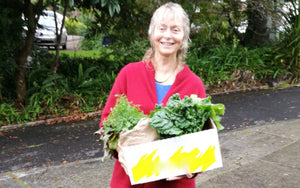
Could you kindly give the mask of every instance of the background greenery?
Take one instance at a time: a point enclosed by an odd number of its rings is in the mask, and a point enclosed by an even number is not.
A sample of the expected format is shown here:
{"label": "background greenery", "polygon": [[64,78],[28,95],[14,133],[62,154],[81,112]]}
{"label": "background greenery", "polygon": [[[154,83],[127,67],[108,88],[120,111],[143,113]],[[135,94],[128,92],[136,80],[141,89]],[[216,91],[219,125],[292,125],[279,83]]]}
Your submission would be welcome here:
{"label": "background greenery", "polygon": [[[114,0],[105,6],[100,5],[105,1],[81,1],[77,4],[78,8],[75,16],[68,12],[68,18],[65,23],[69,34],[84,36],[78,51],[59,51],[59,65],[57,71],[53,75],[53,63],[58,52],[33,45],[25,64],[26,92],[24,103],[18,102],[15,86],[16,72],[19,68],[15,60],[15,49],[22,44],[22,32],[16,32],[11,35],[11,30],[0,29],[0,35],[9,37],[1,37],[0,56],[0,126],[5,125],[49,118],[96,111],[101,110],[106,100],[117,74],[124,65],[141,60],[145,52],[149,47],[149,42],[146,35],[151,13],[157,6],[166,1],[135,1],[131,0],[121,1]],[[238,1],[232,1],[221,3],[213,3],[209,1],[177,1],[182,4],[189,14],[192,23],[201,27],[192,27],[191,40],[188,56],[186,61],[190,68],[203,80],[208,94],[251,88],[273,87],[280,82],[282,86],[299,83],[299,72],[300,65],[299,60],[300,30],[299,11],[295,13],[285,14],[286,20],[290,23],[289,27],[278,33],[278,37],[274,40],[264,41],[258,44],[248,43],[245,36],[233,33],[233,22],[240,23],[246,16],[245,12],[236,10],[227,18],[227,9],[237,6]],[[0,19],[1,25],[16,31],[22,30],[22,22],[15,24],[18,19],[6,19],[14,9],[6,6],[0,13]],[[105,35],[111,37],[113,43],[108,46],[102,46],[102,39]],[[197,6],[202,8],[199,14],[194,10]]]}

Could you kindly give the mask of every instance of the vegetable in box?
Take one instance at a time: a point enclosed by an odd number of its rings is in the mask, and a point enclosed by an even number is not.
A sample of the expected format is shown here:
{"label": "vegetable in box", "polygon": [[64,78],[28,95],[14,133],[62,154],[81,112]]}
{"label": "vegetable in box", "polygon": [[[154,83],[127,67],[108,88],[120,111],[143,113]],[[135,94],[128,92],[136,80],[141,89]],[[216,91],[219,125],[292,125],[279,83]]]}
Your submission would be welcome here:
{"label": "vegetable in box", "polygon": [[223,104],[211,104],[211,96],[201,99],[196,95],[186,96],[182,99],[180,99],[179,94],[174,94],[169,99],[165,107],[161,105],[156,105],[155,110],[152,110],[149,117],[142,112],[137,105],[134,105],[128,101],[126,96],[122,95],[118,95],[117,102],[107,119],[103,123],[103,127],[99,130],[100,138],[103,142],[104,152],[103,160],[108,156],[117,156],[117,152],[116,152],[119,135],[123,130],[131,130],[138,122],[141,118],[148,117],[150,125],[158,132],[160,139],[163,139],[201,131],[206,121],[210,118],[215,122],[218,130],[222,130],[224,128],[220,123],[221,119],[220,115],[224,115],[225,107]]}
{"label": "vegetable in box", "polygon": [[210,96],[203,99],[199,98],[195,95],[191,95],[190,97],[186,96],[181,100],[178,94],[173,94],[169,99],[165,107],[161,105],[156,105],[155,110],[151,112],[149,120],[150,125],[157,130],[160,137],[162,139],[173,137],[196,132],[200,131],[203,127],[208,118],[210,118],[214,121],[216,125],[218,130],[224,129],[220,122],[220,115],[224,115],[225,107],[223,104],[212,104]]}
{"label": "vegetable in box", "polygon": [[103,140],[104,155],[102,158],[103,161],[107,156],[117,156],[117,152],[116,152],[119,135],[123,130],[131,130],[138,122],[141,118],[146,117],[143,112],[139,109],[138,105],[134,105],[130,102],[128,101],[126,96],[122,95],[117,95],[117,99],[116,104],[109,115],[108,115],[107,119],[103,121],[103,126],[98,132],[100,135],[100,141]]}

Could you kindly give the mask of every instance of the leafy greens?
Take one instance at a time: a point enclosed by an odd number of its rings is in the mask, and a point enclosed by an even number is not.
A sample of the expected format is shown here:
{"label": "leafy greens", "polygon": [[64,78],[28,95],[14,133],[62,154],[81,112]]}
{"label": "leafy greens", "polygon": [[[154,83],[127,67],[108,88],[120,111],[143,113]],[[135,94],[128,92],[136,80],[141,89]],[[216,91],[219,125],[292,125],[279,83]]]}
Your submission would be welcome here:
{"label": "leafy greens", "polygon": [[[203,99],[197,97],[196,95],[186,96],[181,100],[178,94],[174,94],[169,99],[165,107],[161,105],[156,105],[155,110],[150,112],[149,121],[150,125],[158,132],[160,139],[168,138],[201,131],[206,121],[210,118],[215,122],[218,130],[222,130],[223,126],[219,123],[221,119],[220,115],[224,115],[225,107],[223,104],[212,104],[210,96]],[[118,156],[116,151],[120,133],[124,130],[131,130],[138,123],[140,119],[147,116],[140,110],[138,105],[134,105],[128,101],[126,96],[122,95],[117,95],[117,100],[116,104],[108,116],[106,120],[103,121],[103,127],[95,133],[100,133],[100,138],[103,142],[104,154],[102,161],[108,156]]]}
{"label": "leafy greens", "polygon": [[208,118],[210,118],[214,121],[216,125],[218,130],[222,130],[224,128],[220,123],[221,118],[220,115],[224,115],[225,107],[223,104],[212,104],[210,96],[203,99],[199,98],[195,95],[191,95],[190,97],[186,96],[181,100],[178,94],[173,94],[169,99],[165,107],[161,105],[156,105],[155,110],[151,112],[149,122],[152,127],[156,129],[161,139],[173,137],[196,132],[201,131],[203,127]]}
{"label": "leafy greens", "polygon": [[124,130],[131,130],[138,122],[141,118],[146,117],[143,113],[139,108],[138,105],[134,105],[130,102],[128,101],[126,96],[122,95],[117,95],[117,99],[116,104],[109,115],[108,116],[103,122],[103,126],[100,130],[99,135],[100,133],[100,138],[103,142],[104,152],[103,161],[108,155],[112,156],[116,156],[116,152],[119,136],[120,133]]}

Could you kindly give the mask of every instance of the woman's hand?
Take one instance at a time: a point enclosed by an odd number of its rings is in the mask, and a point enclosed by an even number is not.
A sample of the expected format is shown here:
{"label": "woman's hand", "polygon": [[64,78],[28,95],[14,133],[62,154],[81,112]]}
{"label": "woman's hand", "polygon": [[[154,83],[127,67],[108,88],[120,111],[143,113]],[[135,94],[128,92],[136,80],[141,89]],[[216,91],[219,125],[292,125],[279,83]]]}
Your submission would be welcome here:
{"label": "woman's hand", "polygon": [[125,159],[123,153],[123,149],[122,151],[121,147],[118,146],[117,149],[118,155],[118,159],[126,174],[129,175],[128,170],[125,164]]}
{"label": "woman's hand", "polygon": [[190,179],[195,177],[202,172],[196,173],[192,173],[187,169],[186,168],[185,173],[187,174],[179,176],[170,177],[165,180],[170,181],[179,180],[185,178],[186,178]]}

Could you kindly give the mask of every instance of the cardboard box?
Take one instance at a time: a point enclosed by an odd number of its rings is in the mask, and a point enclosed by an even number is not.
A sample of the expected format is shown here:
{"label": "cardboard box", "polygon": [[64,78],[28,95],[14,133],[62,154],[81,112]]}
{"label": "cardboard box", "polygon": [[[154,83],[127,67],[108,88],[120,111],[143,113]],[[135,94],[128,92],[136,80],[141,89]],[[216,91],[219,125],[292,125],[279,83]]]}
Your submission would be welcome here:
{"label": "cardboard box", "polygon": [[222,162],[217,129],[213,121],[209,119],[205,126],[204,130],[198,132],[167,139],[131,146],[123,147],[124,156],[131,183],[132,185],[154,181],[167,178],[186,174],[186,169],[193,173],[206,171],[221,167],[223,166]]}

